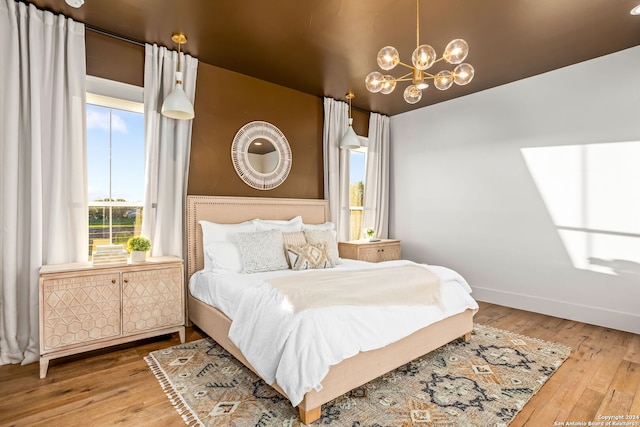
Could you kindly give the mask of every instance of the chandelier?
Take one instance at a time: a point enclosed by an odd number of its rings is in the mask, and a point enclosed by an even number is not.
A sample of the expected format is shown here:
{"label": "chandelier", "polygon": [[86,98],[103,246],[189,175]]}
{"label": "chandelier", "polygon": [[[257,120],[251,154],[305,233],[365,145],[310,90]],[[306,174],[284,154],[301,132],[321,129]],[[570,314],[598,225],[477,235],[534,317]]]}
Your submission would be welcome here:
{"label": "chandelier", "polygon": [[[467,56],[469,49],[466,41],[457,38],[448,43],[441,58],[437,58],[436,52],[432,46],[425,44],[420,45],[419,34],[419,0],[416,0],[416,48],[412,55],[412,65],[401,62],[398,50],[391,46],[384,47],[378,52],[377,61],[380,68],[385,71],[393,69],[397,65],[401,65],[411,70],[410,72],[397,78],[390,75],[384,75],[380,72],[376,71],[369,73],[365,80],[366,87],[370,92],[386,94],[393,92],[398,82],[409,81],[413,83],[404,89],[404,98],[407,103],[414,104],[421,100],[423,90],[430,86],[425,80],[432,79],[435,87],[440,90],[447,90],[455,83],[459,85],[466,85],[473,79],[474,69],[469,63],[463,63]],[[439,71],[435,74],[431,74],[425,71],[438,62],[443,61],[457,66],[452,71],[446,70]]]}

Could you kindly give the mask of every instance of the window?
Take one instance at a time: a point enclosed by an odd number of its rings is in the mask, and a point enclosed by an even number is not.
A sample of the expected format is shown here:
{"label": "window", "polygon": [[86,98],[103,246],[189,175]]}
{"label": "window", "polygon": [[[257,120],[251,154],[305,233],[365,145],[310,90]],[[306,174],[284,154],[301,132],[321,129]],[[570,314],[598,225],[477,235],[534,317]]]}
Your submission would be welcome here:
{"label": "window", "polygon": [[349,179],[350,229],[350,239],[355,240],[363,237],[363,226],[362,222],[363,216],[363,205],[366,170],[366,152],[367,154],[366,142],[367,138],[360,137],[362,146],[357,149],[351,149],[349,155]]}
{"label": "window", "polygon": [[[134,235],[139,235],[141,230],[144,189],[144,124],[143,103],[121,98],[114,98],[94,93],[87,93],[86,115],[87,125],[87,164],[88,186],[88,218],[89,236],[88,249],[90,258],[97,245],[119,244],[126,245],[127,240]],[[115,93],[108,88],[100,87],[97,92]],[[88,90],[94,88],[88,83]]]}

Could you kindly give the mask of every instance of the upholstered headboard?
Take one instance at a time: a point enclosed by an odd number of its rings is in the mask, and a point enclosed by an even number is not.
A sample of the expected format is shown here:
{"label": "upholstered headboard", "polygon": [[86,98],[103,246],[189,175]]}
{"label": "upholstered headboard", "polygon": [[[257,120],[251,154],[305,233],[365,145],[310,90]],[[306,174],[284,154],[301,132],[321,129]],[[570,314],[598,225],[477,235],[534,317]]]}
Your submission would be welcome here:
{"label": "upholstered headboard", "polygon": [[237,223],[257,218],[287,220],[299,215],[302,216],[303,222],[309,224],[320,224],[329,220],[328,204],[327,200],[247,197],[213,196],[187,196],[187,278],[204,267],[204,256],[201,227],[197,221],[204,220],[219,223]]}

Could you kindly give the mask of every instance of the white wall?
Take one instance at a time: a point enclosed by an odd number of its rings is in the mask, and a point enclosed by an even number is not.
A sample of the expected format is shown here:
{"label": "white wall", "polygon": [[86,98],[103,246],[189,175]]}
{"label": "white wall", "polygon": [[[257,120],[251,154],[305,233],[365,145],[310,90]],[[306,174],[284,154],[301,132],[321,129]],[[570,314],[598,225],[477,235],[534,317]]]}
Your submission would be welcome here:
{"label": "white wall", "polygon": [[476,299],[633,332],[640,333],[640,181],[634,171],[640,167],[640,46],[517,82],[391,117],[391,235],[402,240],[403,257],[417,261],[448,266],[460,272],[471,283]]}

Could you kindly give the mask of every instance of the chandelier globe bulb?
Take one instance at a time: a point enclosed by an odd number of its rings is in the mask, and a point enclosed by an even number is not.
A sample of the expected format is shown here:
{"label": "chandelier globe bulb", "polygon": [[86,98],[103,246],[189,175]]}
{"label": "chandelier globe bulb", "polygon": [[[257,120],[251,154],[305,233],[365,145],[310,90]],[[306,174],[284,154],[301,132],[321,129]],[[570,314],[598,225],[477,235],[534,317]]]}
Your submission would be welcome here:
{"label": "chandelier globe bulb", "polygon": [[383,85],[381,91],[380,89],[380,93],[385,94],[389,94],[394,91],[394,90],[396,86],[396,80],[393,76],[389,75],[385,75]]}
{"label": "chandelier globe bulb", "polygon": [[447,70],[443,70],[439,72],[434,76],[434,85],[437,89],[442,90],[446,90],[450,88],[453,84],[454,80],[453,76],[451,72]]}
{"label": "chandelier globe bulb", "polygon": [[469,47],[465,40],[461,39],[456,39],[449,42],[446,47],[443,56],[444,60],[449,63],[454,65],[462,63],[466,58],[469,52]]}
{"label": "chandelier globe bulb", "polygon": [[368,74],[365,80],[365,85],[368,90],[373,93],[381,92],[385,78],[379,71],[375,71]]}
{"label": "chandelier globe bulb", "polygon": [[409,85],[405,90],[403,95],[406,102],[410,104],[414,104],[420,101],[422,96],[422,91],[419,89],[414,85]]}
{"label": "chandelier globe bulb", "polygon": [[378,66],[383,70],[390,70],[394,68],[400,62],[400,58],[398,50],[394,47],[390,46],[385,46],[378,52],[377,59]]}
{"label": "chandelier globe bulb", "polygon": [[454,82],[459,85],[465,85],[469,83],[473,79],[474,75],[474,67],[467,63],[458,64],[453,71]]}
{"label": "chandelier globe bulb", "polygon": [[433,65],[437,58],[435,50],[431,45],[424,44],[417,47],[414,51],[412,55],[412,62],[415,68],[419,70],[425,70],[429,68]]}

